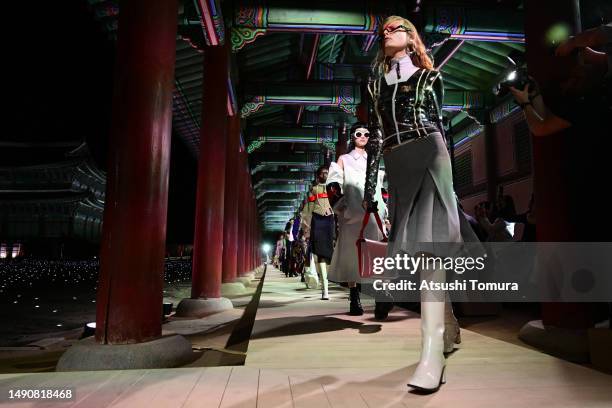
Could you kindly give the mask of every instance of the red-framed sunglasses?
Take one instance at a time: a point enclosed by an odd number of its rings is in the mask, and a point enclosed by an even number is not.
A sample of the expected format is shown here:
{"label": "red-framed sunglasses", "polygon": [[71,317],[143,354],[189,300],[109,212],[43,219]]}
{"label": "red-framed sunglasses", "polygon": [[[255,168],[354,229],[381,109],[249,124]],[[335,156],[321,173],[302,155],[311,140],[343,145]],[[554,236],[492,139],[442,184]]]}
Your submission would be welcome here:
{"label": "red-framed sunglasses", "polygon": [[410,28],[400,24],[400,25],[390,28],[388,27],[383,29],[382,34],[383,37],[386,33],[388,33],[392,34],[397,32],[401,30],[399,29],[404,29],[401,31],[407,32],[411,32],[412,30]]}

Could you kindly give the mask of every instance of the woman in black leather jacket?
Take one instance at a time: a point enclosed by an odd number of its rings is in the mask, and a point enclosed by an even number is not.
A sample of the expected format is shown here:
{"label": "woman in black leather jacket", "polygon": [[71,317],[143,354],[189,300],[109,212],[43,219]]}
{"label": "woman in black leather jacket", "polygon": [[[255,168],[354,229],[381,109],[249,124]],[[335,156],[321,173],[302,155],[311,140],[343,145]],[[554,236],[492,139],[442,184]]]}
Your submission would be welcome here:
{"label": "woman in black leather jacket", "polygon": [[[435,257],[453,256],[462,245],[466,234],[469,241],[478,241],[464,217],[460,217],[452,183],[451,163],[443,133],[441,108],[444,95],[444,88],[440,72],[436,71],[413,24],[402,17],[392,16],[384,21],[380,31],[381,41],[379,54],[374,62],[368,89],[372,104],[371,117],[371,136],[367,146],[368,158],[364,203],[372,212],[376,207],[374,195],[380,158],[384,157],[385,169],[388,176],[390,232],[387,256],[403,255],[416,256],[423,254]],[[446,292],[421,290],[422,349],[420,361],[408,385],[418,390],[428,392],[436,391],[444,381],[445,358],[443,353],[452,351],[454,343],[460,342],[459,328]],[[442,270],[420,270],[421,279],[444,281],[446,273]]]}

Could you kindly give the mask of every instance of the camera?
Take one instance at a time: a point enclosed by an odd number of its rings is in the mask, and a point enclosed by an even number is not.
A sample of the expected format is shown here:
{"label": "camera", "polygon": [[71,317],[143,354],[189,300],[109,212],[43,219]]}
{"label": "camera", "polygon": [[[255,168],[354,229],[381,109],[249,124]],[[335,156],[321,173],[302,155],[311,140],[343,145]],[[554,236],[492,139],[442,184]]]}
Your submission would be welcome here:
{"label": "camera", "polygon": [[519,51],[514,51],[507,56],[507,58],[511,65],[505,72],[504,77],[499,83],[494,86],[493,91],[494,94],[499,97],[503,97],[509,93],[509,88],[513,87],[517,89],[523,89],[529,83],[529,91],[535,84],[534,82],[529,76],[523,54]]}

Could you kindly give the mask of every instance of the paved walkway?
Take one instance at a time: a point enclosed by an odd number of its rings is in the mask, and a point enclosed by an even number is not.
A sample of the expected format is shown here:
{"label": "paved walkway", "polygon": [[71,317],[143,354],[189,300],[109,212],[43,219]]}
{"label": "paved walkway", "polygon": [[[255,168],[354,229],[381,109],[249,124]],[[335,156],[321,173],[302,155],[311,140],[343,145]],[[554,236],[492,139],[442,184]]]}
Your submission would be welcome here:
{"label": "paved walkway", "polygon": [[265,280],[244,366],[70,373],[21,374],[0,376],[0,388],[76,386],[77,399],[69,403],[26,403],[1,405],[15,407],[168,407],[430,407],[524,407],[547,406],[558,408],[612,407],[612,377],[526,348],[463,330],[463,345],[448,359],[447,382],[435,395],[423,396],[410,393],[405,385],[418,360],[420,336],[418,315],[402,310],[393,310],[388,321],[381,324],[372,319],[372,301],[363,301],[369,311],[363,317],[346,316],[348,304],[346,289],[332,287],[331,301],[321,301],[319,291],[304,289],[296,278],[286,278],[274,269],[269,269]]}

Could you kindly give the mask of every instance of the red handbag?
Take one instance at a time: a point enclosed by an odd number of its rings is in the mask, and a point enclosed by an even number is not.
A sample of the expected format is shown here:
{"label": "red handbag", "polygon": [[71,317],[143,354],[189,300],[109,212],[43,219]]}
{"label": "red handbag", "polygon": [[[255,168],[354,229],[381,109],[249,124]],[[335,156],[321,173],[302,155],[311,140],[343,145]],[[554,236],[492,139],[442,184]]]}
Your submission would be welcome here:
{"label": "red handbag", "polygon": [[386,257],[387,249],[387,244],[388,238],[385,233],[378,212],[373,212],[377,224],[383,236],[383,241],[377,241],[364,238],[363,234],[370,218],[370,212],[366,211],[362,223],[358,240],[356,241],[359,270],[359,273],[362,278],[370,278],[374,275],[378,275],[373,272],[373,266],[374,258],[382,258]]}

